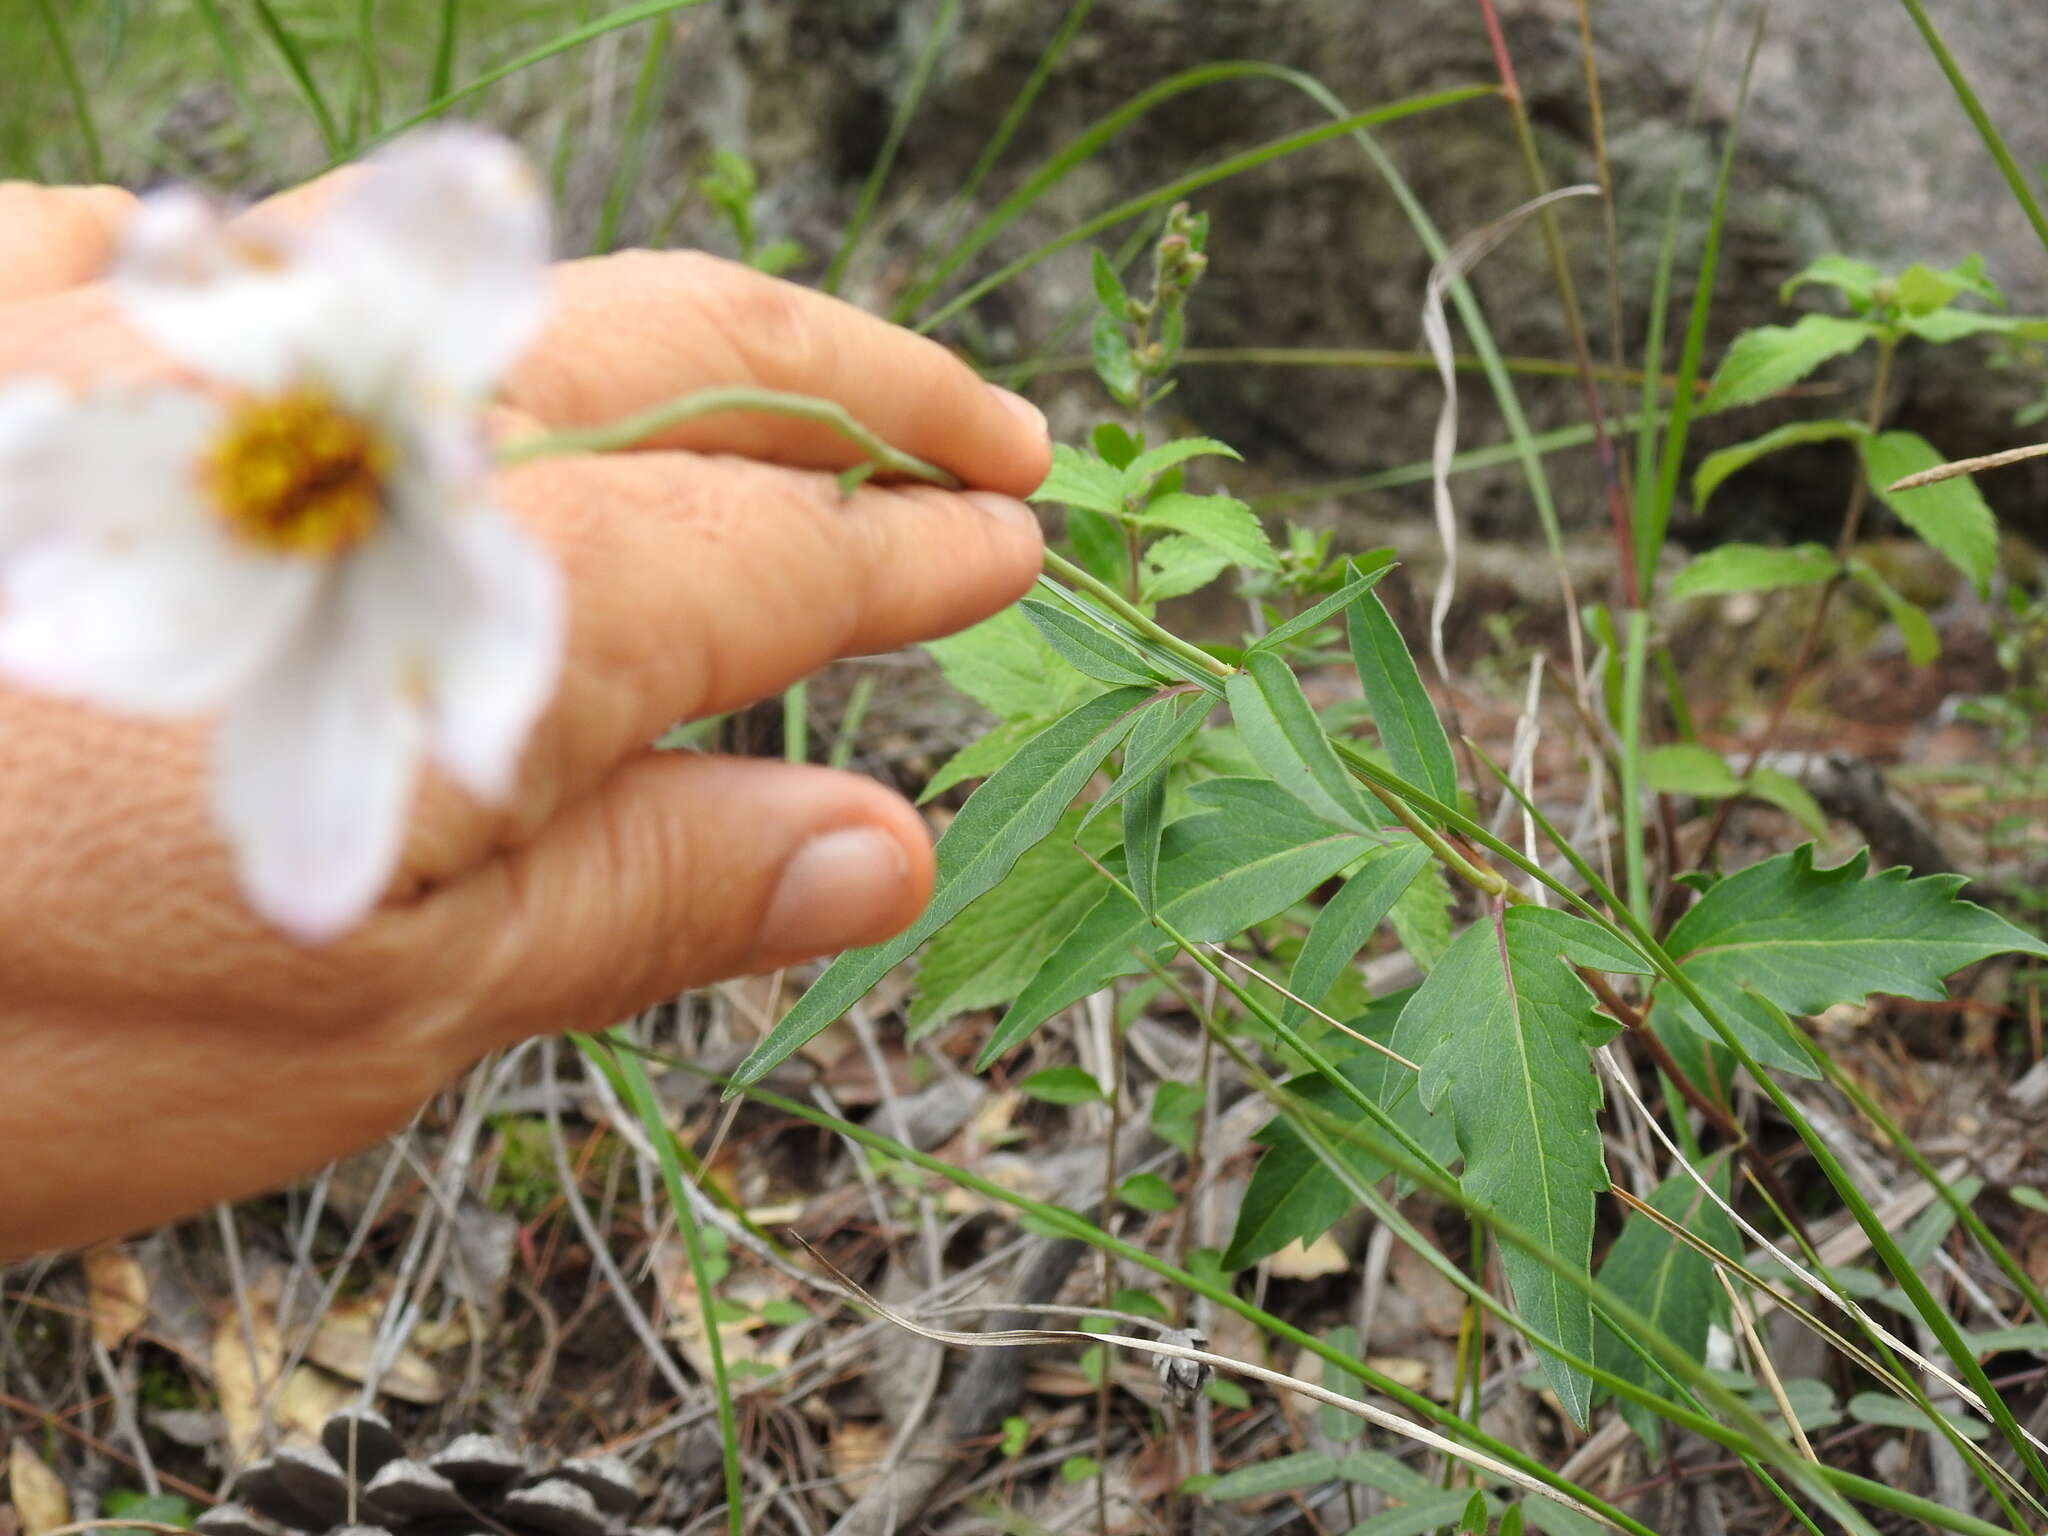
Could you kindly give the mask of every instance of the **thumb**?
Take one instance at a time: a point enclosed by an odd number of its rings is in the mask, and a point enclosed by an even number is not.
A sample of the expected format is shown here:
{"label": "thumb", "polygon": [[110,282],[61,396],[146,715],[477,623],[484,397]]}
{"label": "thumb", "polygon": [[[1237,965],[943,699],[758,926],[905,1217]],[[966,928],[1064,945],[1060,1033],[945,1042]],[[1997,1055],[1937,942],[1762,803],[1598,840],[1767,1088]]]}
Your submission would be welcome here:
{"label": "thumb", "polygon": [[420,911],[442,934],[427,939],[445,954],[475,954],[469,1021],[477,1051],[545,1031],[600,1028],[677,993],[734,975],[757,973],[887,938],[911,924],[929,898],[934,876],[929,833],[903,799],[860,776],[805,765],[678,753],[647,753],[626,762],[598,791],[568,807],[528,846],[507,852],[435,894]]}

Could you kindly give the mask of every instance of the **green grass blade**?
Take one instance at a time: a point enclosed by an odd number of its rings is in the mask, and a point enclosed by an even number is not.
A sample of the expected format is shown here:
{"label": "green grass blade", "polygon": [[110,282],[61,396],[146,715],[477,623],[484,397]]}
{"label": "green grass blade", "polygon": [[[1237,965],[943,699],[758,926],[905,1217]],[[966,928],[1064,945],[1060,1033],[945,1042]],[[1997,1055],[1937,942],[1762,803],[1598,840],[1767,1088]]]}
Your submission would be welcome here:
{"label": "green grass blade", "polygon": [[297,40],[279,18],[269,0],[251,0],[260,25],[278,52],[287,71],[291,76],[317,125],[329,155],[337,161],[346,157],[352,148],[345,140],[330,107],[313,74],[305,54]]}
{"label": "green grass blade", "polygon": [[102,145],[89,94],[86,90],[62,21],[56,10],[55,0],[38,0],[38,5],[65,88],[71,98],[75,117],[85,152],[87,175],[95,183],[107,180]]}
{"label": "green grass blade", "polygon": [[820,285],[825,293],[838,293],[849,262],[866,234],[909,127],[922,100],[958,10],[958,0],[944,0],[924,42],[883,143],[863,185],[854,211]]}
{"label": "green grass blade", "polygon": [[445,96],[451,88],[457,47],[461,0],[443,0],[427,94],[429,102]]}
{"label": "green grass blade", "polygon": [[197,0],[197,7],[220,60],[223,73],[241,112],[245,127],[253,129],[258,120],[256,109],[249,91],[242,61],[217,0]]}
{"label": "green grass blade", "polygon": [[659,94],[670,29],[663,18],[651,20],[622,143],[614,162],[593,245],[593,254],[604,254],[614,248],[626,206],[635,190]]}
{"label": "green grass blade", "polygon": [[1460,105],[1497,94],[1494,86],[1480,85],[1451,88],[1406,99],[1285,136],[1226,158],[1121,203],[1012,262],[959,294],[917,325],[919,332],[928,332],[1022,272],[1053,255],[1149,209],[1178,200],[1206,187],[1358,129]]}

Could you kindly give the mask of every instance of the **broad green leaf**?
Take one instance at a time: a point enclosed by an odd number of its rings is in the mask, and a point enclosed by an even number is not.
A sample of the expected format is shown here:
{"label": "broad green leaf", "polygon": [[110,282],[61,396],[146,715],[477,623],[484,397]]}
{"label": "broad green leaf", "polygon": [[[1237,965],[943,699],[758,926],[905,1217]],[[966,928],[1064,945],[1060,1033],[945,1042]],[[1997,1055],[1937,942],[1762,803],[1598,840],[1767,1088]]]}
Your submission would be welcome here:
{"label": "broad green leaf", "polygon": [[1098,310],[1093,319],[1091,331],[1091,358],[1096,374],[1112,398],[1126,406],[1135,405],[1141,385],[1141,378],[1137,362],[1126,328],[1119,318],[1106,311]]}
{"label": "broad green leaf", "polygon": [[1097,455],[1106,463],[1119,470],[1142,450],[1142,440],[1133,438],[1122,426],[1114,422],[1101,422],[1095,429],[1090,439]]}
{"label": "broad green leaf", "polygon": [[1982,256],[1973,254],[1952,268],[1936,270],[1917,262],[1904,270],[1895,281],[1893,298],[1905,315],[1919,317],[1944,309],[1965,292],[2002,307],[2005,297],[1986,275]]}
{"label": "broad green leaf", "polygon": [[1069,505],[1066,515],[1067,530],[1077,562],[1116,591],[1128,589],[1130,577],[1130,556],[1120,516]]}
{"label": "broad green leaf", "polygon": [[1266,533],[1247,503],[1228,496],[1170,492],[1147,504],[1132,516],[1143,526],[1165,528],[1184,533],[1229,556],[1234,563],[1275,571],[1280,566]]}
{"label": "broad green leaf", "polygon": [[1156,1214],[1174,1210],[1178,1204],[1178,1198],[1168,1182],[1156,1174],[1140,1173],[1125,1179],[1118,1187],[1118,1198],[1125,1204],[1139,1210]]}
{"label": "broad green leaf", "polygon": [[[1344,1182],[1321,1160],[1312,1141],[1284,1114],[1267,1123],[1254,1138],[1265,1146],[1244,1195],[1224,1265],[1232,1270],[1248,1267],[1296,1240],[1312,1243],[1352,1208],[1354,1201]],[[1457,1157],[1451,1115],[1429,1113],[1411,1087],[1414,1074],[1378,1051],[1352,1045],[1332,1034],[1323,1043],[1339,1073],[1378,1103],[1388,1106],[1393,1119],[1440,1162],[1448,1164]],[[1388,1168],[1360,1142],[1344,1138],[1330,1122],[1378,1140],[1385,1136],[1334,1083],[1311,1073],[1288,1082],[1288,1091],[1322,1113],[1313,1128],[1360,1180],[1370,1184],[1385,1176]],[[1409,994],[1398,994],[1378,1001],[1350,1027],[1385,1043]]]}
{"label": "broad green leaf", "polygon": [[960,633],[924,644],[949,683],[1003,719],[1051,718],[1064,713],[1095,690],[1068,665],[1015,605]]}
{"label": "broad green leaf", "polygon": [[1088,676],[1112,685],[1156,685],[1160,679],[1151,669],[1145,656],[1118,637],[1107,633],[1071,613],[1034,598],[1024,598],[1018,605],[1028,620],[1069,665]]}
{"label": "broad green leaf", "polygon": [[[1336,1475],[1342,1480],[1373,1488],[1406,1502],[1440,1493],[1443,1489],[1408,1465],[1383,1452],[1370,1450],[1358,1450],[1343,1454],[1339,1459]],[[1357,1379],[1330,1366],[1325,1373],[1325,1385],[1335,1390],[1345,1390],[1341,1383],[1356,1383]],[[1356,1333],[1349,1326],[1332,1331],[1328,1341],[1335,1344],[1340,1336],[1346,1338],[1346,1351],[1356,1353]],[[1354,1416],[1344,1415],[1353,1434],[1363,1433],[1365,1426]]]}
{"label": "broad green leaf", "polygon": [[1203,1092],[1190,1084],[1169,1080],[1160,1083],[1155,1094],[1149,1117],[1150,1128],[1163,1140],[1187,1154],[1191,1155],[1203,1106]]}
{"label": "broad green leaf", "polygon": [[1526,1511],[1529,1525],[1546,1536],[1605,1536],[1612,1529],[1603,1522],[1597,1522],[1573,1509],[1548,1498],[1529,1498],[1518,1508]]}
{"label": "broad green leaf", "polygon": [[1982,1357],[2010,1351],[2023,1351],[2048,1354],[2048,1324],[2036,1322],[2000,1328],[1964,1333],[1972,1352]]}
{"label": "broad green leaf", "polygon": [[1482,1494],[1440,1490],[1385,1509],[1350,1528],[1346,1536],[1429,1536],[1463,1519],[1473,1498],[1480,1499],[1483,1512],[1487,1506]]}
{"label": "broad green leaf", "polygon": [[1120,472],[1088,454],[1063,444],[1053,446],[1053,463],[1047,478],[1029,499],[1079,507],[1112,516],[1119,516],[1125,511],[1120,490]]}
{"label": "broad green leaf", "polygon": [[1309,1019],[1308,1006],[1318,1005],[1429,859],[1429,851],[1419,843],[1395,844],[1368,857],[1316,916],[1288,978],[1288,990],[1302,1002],[1286,1001],[1282,1018],[1297,1029]]}
{"label": "broad green leaf", "polygon": [[1147,690],[1130,687],[1092,698],[1033,739],[972,794],[936,844],[937,879],[933,900],[913,927],[886,943],[847,952],[834,960],[733,1074],[735,1090],[756,1082],[839,1016],[881,978],[975,899],[1004,879],[1024,852],[1048,834],[1077,794],[1130,729],[1133,711],[1147,698]]}
{"label": "broad green leaf", "polygon": [[1365,795],[1337,756],[1291,670],[1284,662],[1266,653],[1247,656],[1246,669],[1229,678],[1224,690],[1240,735],[1261,768],[1304,805],[1332,825],[1367,834],[1387,820],[1385,812],[1369,806]]}
{"label": "broad green leaf", "polygon": [[1744,788],[1747,794],[1785,811],[1799,821],[1802,827],[1817,837],[1826,834],[1828,822],[1827,816],[1809,791],[1796,780],[1781,772],[1768,768],[1758,768],[1750,776]]}
{"label": "broad green leaf", "polygon": [[1719,753],[1695,744],[1672,744],[1659,747],[1646,754],[1644,765],[1645,778],[1650,788],[1660,793],[1684,794],[1702,798],[1724,798],[1742,793],[1743,784]]}
{"label": "broad green leaf", "polygon": [[1898,592],[1882,574],[1859,557],[1852,556],[1846,564],[1849,574],[1878,597],[1904,639],[1909,661],[1916,665],[1926,665],[1938,659],[1941,647],[1938,634],[1924,610]]}
{"label": "broad green leaf", "polygon": [[1820,256],[1782,285],[1780,291],[1780,302],[1787,302],[1798,289],[1809,284],[1819,284],[1835,288],[1859,309],[1872,304],[1877,286],[1886,278],[1883,271],[1871,263],[1831,252]]}
{"label": "broad green leaf", "polygon": [[1389,915],[1389,920],[1404,949],[1424,972],[1432,970],[1449,947],[1451,940],[1450,910],[1452,898],[1446,878],[1438,866],[1430,864],[1424,867],[1396,902]]}
{"label": "broad green leaf", "polygon": [[2004,315],[1954,309],[1942,309],[1926,315],[1902,317],[1901,325],[1930,344],[1941,345],[1975,335],[1994,334],[2029,341],[2048,340],[2048,317]]}
{"label": "broad green leaf", "polygon": [[1074,845],[1076,841],[1100,859],[1116,841],[1113,827],[1107,823],[1085,829],[1079,809],[1068,812],[1047,837],[1025,852],[1001,882],[966,907],[957,919],[939,931],[918,961],[918,992],[908,1008],[908,1023],[913,1036],[926,1034],[960,1013],[1007,1003],[1027,984],[1045,958],[1101,896],[1102,876]]}
{"label": "broad green leaf", "polygon": [[1794,447],[1823,442],[1862,438],[1869,431],[1863,424],[1845,420],[1819,420],[1791,423],[1743,443],[1712,453],[1702,461],[1695,473],[1693,489],[1694,512],[1702,510],[1720,484],[1731,475],[1768,455]]}
{"label": "broad green leaf", "polygon": [[[1702,1362],[1709,1330],[1723,1295],[1710,1261],[1642,1215],[1631,1213],[1598,1272],[1599,1281],[1696,1360]],[[1657,1187],[1647,1204],[1721,1253],[1741,1257],[1741,1237],[1723,1211],[1707,1198],[1690,1176],[1680,1172]],[[1622,1378],[1668,1397],[1665,1382],[1603,1322],[1599,1323],[1594,1361]],[[1633,1403],[1622,1403],[1620,1413],[1653,1454],[1658,1446],[1662,1421],[1654,1411]],[[1727,1164],[1719,1162],[1708,1174],[1709,1182],[1725,1199],[1729,1193]]]}
{"label": "broad green leaf", "polygon": [[1170,534],[1147,545],[1141,556],[1140,598],[1149,603],[1164,601],[1201,589],[1236,563],[1230,554],[1188,534]]}
{"label": "broad green leaf", "polygon": [[1098,305],[1121,318],[1125,317],[1129,307],[1128,295],[1120,275],[1101,248],[1092,248],[1091,253],[1091,274]]}
{"label": "broad green leaf", "polygon": [[[1338,831],[1307,817],[1271,785],[1253,781],[1231,809],[1201,812],[1174,822],[1164,831],[1158,878],[1160,915],[1174,928],[1197,942],[1220,942],[1283,910],[1364,853],[1370,846],[1361,837]],[[1129,895],[1107,884],[1099,901],[1045,962],[999,1023],[977,1061],[979,1071],[1023,1040],[1045,1019],[1119,975],[1141,968],[1131,951],[1165,954],[1171,944]],[[1213,792],[1218,780],[1201,787]]]}
{"label": "broad green leaf", "polygon": [[1862,444],[1865,467],[1873,492],[1918,535],[1944,555],[1969,578],[1980,597],[1988,594],[1990,580],[1996,566],[1998,537],[1995,517],[1971,478],[1962,476],[1900,493],[1889,489],[1895,481],[1945,462],[1943,456],[1923,438],[1913,433],[1894,430],[1871,437]]}
{"label": "broad green leaf", "polygon": [[1251,652],[1273,650],[1321,624],[1345,609],[1374,586],[1393,568],[1394,560],[1392,550],[1377,550],[1349,562],[1350,575],[1343,587],[1286,621],[1276,626],[1247,649]]}
{"label": "broad green leaf", "polygon": [[1143,708],[1129,736],[1120,773],[1107,792],[1087,808],[1082,825],[1090,825],[1101,812],[1121,802],[1129,794],[1166,773],[1178,751],[1198,732],[1211,710],[1211,695],[1188,693],[1159,696]]}
{"label": "broad green leaf", "polygon": [[[1946,1200],[1938,1199],[1917,1217],[1898,1241],[1899,1250],[1910,1266],[1918,1270],[1927,1265],[1957,1222],[1957,1215]],[[1973,1205],[1984,1186],[1982,1177],[1966,1174],[1951,1185],[1951,1191],[1966,1209]]]}
{"label": "broad green leaf", "polygon": [[[1393,1047],[1422,1067],[1419,1092],[1426,1109],[1449,1103],[1466,1169],[1461,1184],[1470,1198],[1520,1225],[1560,1259],[1590,1269],[1595,1194],[1608,1187],[1598,1124],[1600,1092],[1589,1052],[1617,1027],[1594,1011],[1592,994],[1567,961],[1582,954],[1610,955],[1612,942],[1585,920],[1539,907],[1517,907],[1485,917],[1462,933],[1402,1010]],[[1500,1258],[1519,1311],[1537,1329],[1581,1356],[1593,1349],[1594,1320],[1590,1299],[1520,1250],[1504,1247]],[[1543,1370],[1573,1423],[1584,1424],[1591,1400],[1591,1382],[1556,1357],[1543,1353]]]}
{"label": "broad green leaf", "polygon": [[1377,594],[1368,594],[1347,611],[1347,631],[1352,657],[1382,743],[1398,775],[1447,805],[1457,805],[1457,773],[1448,738],[1411,655]]}
{"label": "broad green leaf", "polygon": [[[1983,908],[1957,898],[1961,875],[1918,877],[1897,866],[1866,879],[1867,849],[1834,869],[1815,868],[1810,844],[1723,878],[1675,925],[1665,943],[1691,980],[1761,1063],[1808,1077],[1817,1075],[1805,1052],[1772,1011],[1809,1016],[1837,1003],[1856,1003],[1877,992],[1923,1000],[1943,999],[1941,979],[1965,965],[2008,950],[2048,957],[2048,946]],[[1716,1038],[1707,1023],[1666,981],[1654,993],[1652,1023],[1676,1021],[1709,1038]]]}
{"label": "broad green leaf", "polygon": [[988,777],[1002,766],[1026,743],[1053,722],[1051,717],[1029,717],[1006,721],[955,754],[932,775],[919,795],[917,804],[926,803],[966,779]]}
{"label": "broad green leaf", "polygon": [[1242,462],[1242,455],[1228,445],[1214,439],[1203,437],[1177,439],[1139,454],[1122,470],[1119,485],[1120,493],[1127,505],[1137,502],[1158,478],[1168,470],[1196,457],[1219,456]]}
{"label": "broad green leaf", "polygon": [[1064,1066],[1047,1069],[1030,1075],[1017,1084],[1019,1092],[1030,1098],[1059,1105],[1073,1105],[1103,1101],[1105,1095],[1098,1081],[1090,1074],[1078,1066]]}
{"label": "broad green leaf", "polygon": [[1206,1497],[1220,1500],[1259,1497],[1329,1482],[1336,1477],[1337,1458],[1326,1452],[1310,1451],[1285,1455],[1235,1470],[1216,1479],[1206,1490]]}
{"label": "broad green leaf", "polygon": [[1762,326],[1740,334],[1731,345],[1699,409],[1710,413],[1762,400],[1803,379],[1827,361],[1854,351],[1881,331],[1867,322],[1811,313],[1791,326]]}
{"label": "broad green leaf", "polygon": [[1823,582],[1835,575],[1839,567],[1833,553],[1817,542],[1784,547],[1731,542],[1702,553],[1674,577],[1669,593],[1675,599],[1706,595],[1775,590]]}

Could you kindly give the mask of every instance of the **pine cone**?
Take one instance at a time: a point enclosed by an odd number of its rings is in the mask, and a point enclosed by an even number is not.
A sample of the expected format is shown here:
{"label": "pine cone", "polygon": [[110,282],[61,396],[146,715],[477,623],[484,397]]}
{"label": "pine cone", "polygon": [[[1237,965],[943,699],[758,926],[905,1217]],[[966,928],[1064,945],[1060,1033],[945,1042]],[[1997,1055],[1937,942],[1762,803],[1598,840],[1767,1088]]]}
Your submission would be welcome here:
{"label": "pine cone", "polygon": [[513,1536],[669,1536],[666,1532],[635,1531],[629,1523],[642,1502],[630,1470],[615,1456],[583,1456],[540,1471],[503,1439],[481,1434],[461,1434],[426,1460],[409,1459],[386,1418],[372,1410],[343,1410],[326,1422],[318,1448],[286,1447],[250,1465],[236,1481],[235,1500],[208,1511],[193,1523],[200,1536]]}

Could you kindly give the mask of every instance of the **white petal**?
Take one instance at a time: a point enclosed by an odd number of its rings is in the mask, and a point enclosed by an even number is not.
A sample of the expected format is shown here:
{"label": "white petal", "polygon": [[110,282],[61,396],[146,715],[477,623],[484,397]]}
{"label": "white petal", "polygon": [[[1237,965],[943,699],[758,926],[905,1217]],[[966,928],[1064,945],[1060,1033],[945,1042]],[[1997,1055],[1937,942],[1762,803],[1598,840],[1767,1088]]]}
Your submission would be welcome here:
{"label": "white petal", "polygon": [[201,374],[257,390],[277,389],[299,373],[327,308],[329,274],[299,259],[295,234],[283,228],[231,222],[231,212],[190,189],[175,188],[146,196],[124,227],[109,277],[111,290],[132,324],[177,361]]}
{"label": "white petal", "polygon": [[362,629],[336,589],[325,594],[293,640],[237,702],[217,737],[213,807],[234,849],[244,890],[259,913],[296,938],[312,944],[337,937],[369,913],[388,884],[400,855],[423,731],[418,710],[391,686],[386,645]]}
{"label": "white petal", "polygon": [[38,488],[37,480],[46,475],[51,445],[73,406],[70,395],[61,387],[48,380],[33,379],[0,388],[0,557],[4,557],[24,540],[45,528],[52,508],[49,497]]}
{"label": "white petal", "polygon": [[378,156],[308,237],[307,257],[340,297],[324,317],[315,367],[360,405],[391,388],[395,364],[414,382],[472,397],[486,393],[538,335],[548,307],[548,216],[539,183],[512,144],[478,129],[451,124],[413,134]]}
{"label": "white petal", "polygon": [[502,800],[511,794],[525,741],[551,697],[561,668],[566,606],[560,574],[543,545],[507,515],[486,506],[434,517],[409,519],[362,559],[362,600],[375,605],[381,631],[403,637],[403,652],[394,660],[404,685],[419,690],[427,705],[432,755],[460,784],[483,799]]}

